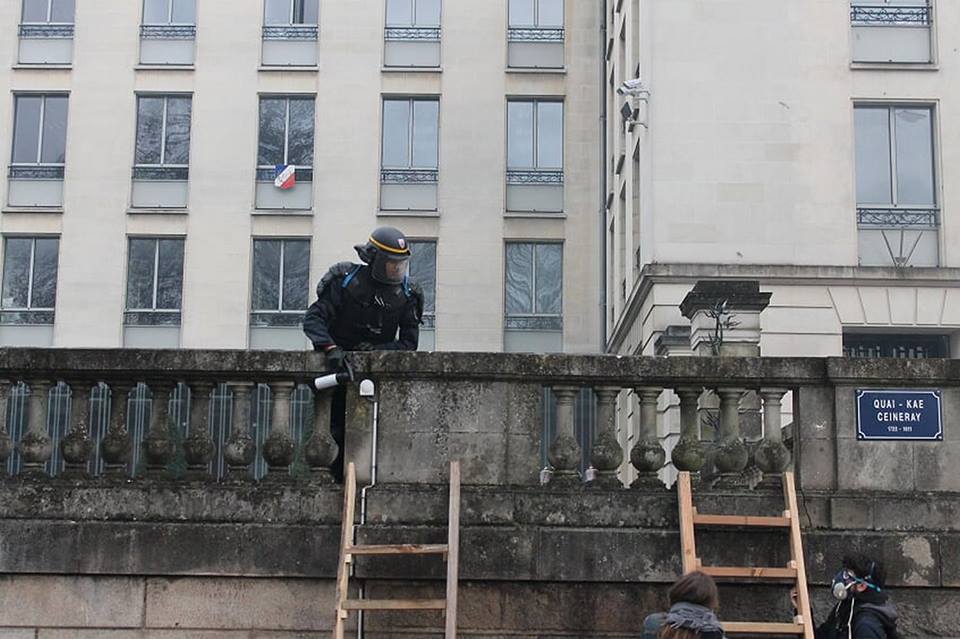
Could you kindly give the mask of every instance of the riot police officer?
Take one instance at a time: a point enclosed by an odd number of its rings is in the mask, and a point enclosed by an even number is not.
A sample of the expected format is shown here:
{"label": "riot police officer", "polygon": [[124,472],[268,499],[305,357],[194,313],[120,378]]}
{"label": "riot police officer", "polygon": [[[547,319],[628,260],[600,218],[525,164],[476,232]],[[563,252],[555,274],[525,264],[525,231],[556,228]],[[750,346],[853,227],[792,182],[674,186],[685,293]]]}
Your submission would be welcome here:
{"label": "riot police officer", "polygon": [[[339,370],[343,366],[346,351],[385,350],[417,350],[423,309],[423,294],[419,286],[409,278],[408,269],[411,252],[404,234],[394,227],[379,227],[371,233],[366,243],[354,246],[363,264],[341,262],[332,266],[317,286],[317,299],[306,312],[303,323],[304,331],[316,350],[325,351],[330,369]],[[335,478],[342,479],[345,400],[345,388],[339,387],[334,394],[331,409],[331,432],[341,449],[332,470]]]}

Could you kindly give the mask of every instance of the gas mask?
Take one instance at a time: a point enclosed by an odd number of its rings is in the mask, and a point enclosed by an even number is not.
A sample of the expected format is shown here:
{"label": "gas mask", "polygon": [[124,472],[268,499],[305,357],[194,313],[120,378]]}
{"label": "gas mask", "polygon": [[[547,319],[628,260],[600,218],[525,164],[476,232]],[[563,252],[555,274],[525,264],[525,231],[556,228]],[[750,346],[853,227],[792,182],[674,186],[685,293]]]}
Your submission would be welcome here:
{"label": "gas mask", "polygon": [[845,569],[840,571],[833,577],[832,584],[832,594],[838,600],[842,601],[848,598],[850,589],[857,584],[863,584],[879,593],[881,589],[875,585],[859,577],[850,570]]}

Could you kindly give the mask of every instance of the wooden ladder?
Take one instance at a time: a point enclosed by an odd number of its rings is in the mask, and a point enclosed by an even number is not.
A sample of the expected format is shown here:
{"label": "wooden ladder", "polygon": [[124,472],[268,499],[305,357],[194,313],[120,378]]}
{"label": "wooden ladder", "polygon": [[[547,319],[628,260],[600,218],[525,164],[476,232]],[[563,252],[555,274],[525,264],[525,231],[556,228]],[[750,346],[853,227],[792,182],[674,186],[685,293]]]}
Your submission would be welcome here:
{"label": "wooden ladder", "polygon": [[[678,480],[679,510],[683,573],[699,570],[716,578],[746,579],[773,582],[793,582],[797,590],[799,609],[792,623],[755,622],[723,622],[724,631],[729,634],[759,634],[764,633],[801,636],[805,639],[814,639],[814,628],[811,614],[793,473],[783,472],[783,490],[787,508],[780,517],[704,514],[698,513],[693,503],[690,472],[681,471]],[[703,566],[696,552],[695,529],[696,525],[711,526],[781,528],[789,530],[791,559],[786,567],[741,567]]]}
{"label": "wooden ladder", "polygon": [[[344,639],[345,624],[350,612],[356,610],[442,610],[445,614],[445,639],[456,639],[457,633],[458,572],[460,491],[460,461],[451,461],[450,466],[448,529],[448,544],[406,544],[354,545],[356,486],[356,472],[354,463],[348,464],[345,480],[342,532],[337,579],[336,602],[336,618],[333,639]],[[442,555],[447,561],[446,596],[442,599],[388,599],[380,600],[348,598],[350,567],[356,555],[427,555],[431,554]]]}

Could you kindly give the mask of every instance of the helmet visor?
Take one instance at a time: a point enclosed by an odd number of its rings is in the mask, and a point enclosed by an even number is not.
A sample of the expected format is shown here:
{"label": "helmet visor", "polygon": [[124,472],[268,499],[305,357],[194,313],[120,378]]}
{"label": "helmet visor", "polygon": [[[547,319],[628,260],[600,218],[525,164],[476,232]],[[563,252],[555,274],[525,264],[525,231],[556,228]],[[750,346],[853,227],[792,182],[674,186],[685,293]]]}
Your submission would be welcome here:
{"label": "helmet visor", "polygon": [[397,257],[389,256],[379,253],[373,268],[373,276],[375,280],[385,283],[398,285],[402,283],[407,274],[409,261],[409,256],[401,256]]}

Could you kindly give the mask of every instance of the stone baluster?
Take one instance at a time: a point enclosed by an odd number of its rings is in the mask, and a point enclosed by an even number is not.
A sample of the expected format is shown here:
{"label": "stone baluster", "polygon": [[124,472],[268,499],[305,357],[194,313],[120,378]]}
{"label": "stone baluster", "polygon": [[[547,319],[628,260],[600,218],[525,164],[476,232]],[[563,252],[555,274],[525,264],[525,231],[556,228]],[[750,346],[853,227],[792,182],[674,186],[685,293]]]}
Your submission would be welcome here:
{"label": "stone baluster", "polygon": [[13,448],[12,440],[7,430],[7,413],[11,384],[8,380],[0,379],[0,465],[4,464],[12,452]]}
{"label": "stone baluster", "polygon": [[138,387],[136,383],[122,382],[111,384],[110,405],[111,409],[110,424],[106,435],[101,442],[101,451],[105,469],[105,474],[112,476],[122,476],[126,465],[130,458],[131,444],[127,428],[127,417],[130,399],[137,391]]}
{"label": "stone baluster", "polygon": [[781,401],[787,391],[783,389],[763,389],[760,393],[763,404],[763,440],[757,449],[755,455],[755,459],[757,466],[764,474],[762,485],[779,486],[782,473],[786,470],[790,462],[790,453],[782,441],[781,425],[782,421],[782,412]]}
{"label": "stone baluster", "polygon": [[702,392],[701,388],[688,388],[675,389],[680,401],[680,414],[681,428],[680,437],[671,453],[671,459],[675,468],[679,471],[687,471],[693,474],[698,474],[705,462],[705,450],[700,438],[699,427],[698,401]]}
{"label": "stone baluster", "polygon": [[289,468],[295,457],[295,445],[292,438],[290,422],[290,404],[294,383],[290,382],[276,382],[270,384],[272,401],[271,422],[271,432],[264,445],[263,455],[268,465],[268,479],[278,481],[286,481],[290,479]]}
{"label": "stone baluster", "polygon": [[657,425],[658,403],[662,388],[652,387],[640,387],[634,389],[639,401],[640,437],[631,451],[630,456],[631,463],[639,474],[631,486],[635,488],[661,489],[665,486],[658,476],[659,470],[664,466],[666,455],[657,435]]}
{"label": "stone baluster", "polygon": [[332,390],[315,392],[313,432],[305,444],[304,451],[304,457],[310,469],[310,480],[320,483],[330,483],[334,480],[330,467],[336,459],[340,448],[330,434],[330,415],[333,392]]}
{"label": "stone baluster", "polygon": [[87,381],[80,379],[76,379],[68,381],[71,391],[69,432],[61,442],[61,450],[65,463],[64,477],[82,477],[86,475],[86,469],[93,451],[94,445],[89,436],[91,386]]}
{"label": "stone baluster", "polygon": [[44,380],[38,380],[29,384],[30,390],[30,396],[27,432],[20,441],[20,450],[24,465],[24,473],[28,475],[43,475],[43,465],[51,458],[53,451],[53,445],[47,431],[47,417],[51,384]]}
{"label": "stone baluster", "polygon": [[739,410],[739,402],[745,390],[734,388],[724,388],[717,391],[720,401],[719,441],[717,441],[714,462],[717,470],[720,474],[719,480],[722,484],[737,486],[741,484],[741,474],[749,461],[749,452],[740,435]]}
{"label": "stone baluster", "polygon": [[595,478],[590,482],[590,486],[595,486],[605,488],[622,488],[623,484],[617,476],[624,458],[622,447],[616,436],[616,404],[621,388],[614,386],[602,386],[594,389],[598,399],[597,416],[597,435],[592,446],[590,460],[596,472]]}
{"label": "stone baluster", "polygon": [[148,477],[156,479],[162,478],[166,474],[167,468],[174,458],[176,451],[176,443],[170,432],[170,406],[171,396],[175,387],[175,382],[158,381],[150,385],[152,394],[152,403],[149,430],[141,445],[142,454],[146,462],[146,471]]}
{"label": "stone baluster", "polygon": [[210,398],[214,385],[208,382],[198,382],[190,385],[190,428],[189,435],[183,443],[186,462],[188,479],[201,480],[208,477],[208,466],[213,457],[214,446],[209,433],[210,425]]}
{"label": "stone baluster", "polygon": [[248,468],[253,463],[256,453],[256,444],[251,434],[251,391],[255,386],[250,381],[231,384],[233,396],[232,428],[230,437],[224,448],[224,456],[227,463],[228,477],[233,480],[242,481],[250,479]]}
{"label": "stone baluster", "polygon": [[556,428],[557,434],[548,451],[548,457],[553,469],[550,485],[557,487],[575,487],[581,484],[578,468],[581,457],[581,448],[575,436],[574,423],[574,400],[580,389],[574,386],[558,386],[551,388],[557,404],[557,421]]}

